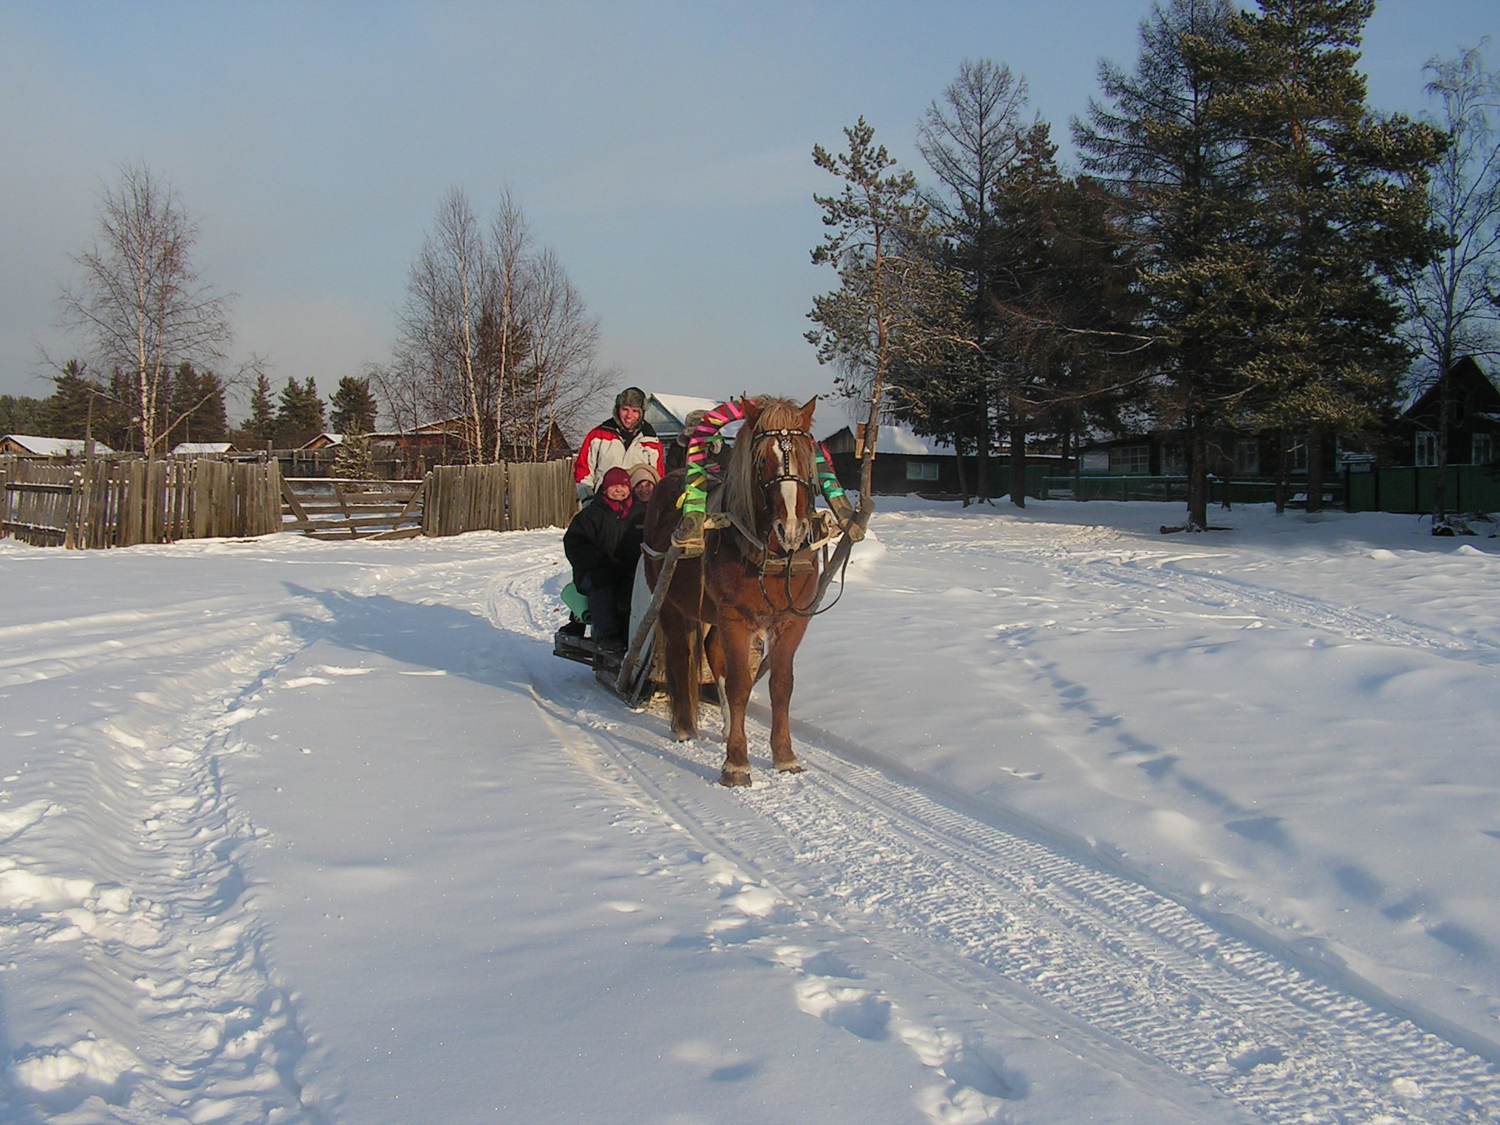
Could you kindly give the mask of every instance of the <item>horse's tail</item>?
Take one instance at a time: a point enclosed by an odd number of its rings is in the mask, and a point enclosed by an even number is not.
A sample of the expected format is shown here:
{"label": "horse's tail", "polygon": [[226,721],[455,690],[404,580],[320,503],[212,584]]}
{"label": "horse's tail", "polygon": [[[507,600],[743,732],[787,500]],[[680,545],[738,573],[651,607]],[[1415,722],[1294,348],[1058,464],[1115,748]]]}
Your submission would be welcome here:
{"label": "horse's tail", "polygon": [[688,676],[682,688],[688,692],[691,706],[696,717],[699,698],[701,691],[702,670],[704,657],[704,630],[700,623],[695,623],[690,631]]}

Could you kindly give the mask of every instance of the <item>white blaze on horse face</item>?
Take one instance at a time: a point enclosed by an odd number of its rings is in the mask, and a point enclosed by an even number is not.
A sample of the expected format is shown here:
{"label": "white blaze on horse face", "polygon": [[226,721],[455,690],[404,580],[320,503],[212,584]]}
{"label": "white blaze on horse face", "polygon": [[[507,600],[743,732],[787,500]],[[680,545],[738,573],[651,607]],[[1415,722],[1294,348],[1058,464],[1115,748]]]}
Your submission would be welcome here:
{"label": "white blaze on horse face", "polygon": [[800,486],[798,482],[784,479],[780,484],[781,507],[783,515],[776,519],[774,525],[778,541],[784,551],[790,552],[800,548],[809,535],[810,528],[806,521],[799,519],[797,509]]}

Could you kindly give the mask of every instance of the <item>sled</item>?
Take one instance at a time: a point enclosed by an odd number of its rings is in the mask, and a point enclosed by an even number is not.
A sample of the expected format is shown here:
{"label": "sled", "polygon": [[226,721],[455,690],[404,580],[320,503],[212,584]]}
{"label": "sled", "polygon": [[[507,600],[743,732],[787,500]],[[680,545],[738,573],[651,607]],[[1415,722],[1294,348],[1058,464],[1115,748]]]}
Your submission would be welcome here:
{"label": "sled", "polygon": [[[581,631],[590,624],[586,597],[570,582],[562,589],[561,598],[572,618],[554,633],[554,655],[589,665],[600,682],[633,709],[640,709],[664,683],[664,673],[656,654],[656,622],[666,586],[660,584],[655,595],[644,580],[644,559],[637,569],[628,644],[624,650],[603,645]],[[669,566],[674,568],[681,551],[675,548],[669,554]],[[670,578],[670,570],[663,573]]]}
{"label": "sled", "polygon": [[[658,691],[665,691],[665,672],[659,655],[657,621],[661,604],[681,550],[673,546],[664,557],[664,567],[654,594],[644,577],[644,557],[637,569],[628,644],[624,650],[603,646],[580,630],[590,625],[586,598],[570,581],[560,595],[572,618],[554,633],[554,655],[588,665],[593,668],[599,682],[634,710],[642,709]],[[718,700],[717,685],[705,658],[700,675],[705,697]]]}

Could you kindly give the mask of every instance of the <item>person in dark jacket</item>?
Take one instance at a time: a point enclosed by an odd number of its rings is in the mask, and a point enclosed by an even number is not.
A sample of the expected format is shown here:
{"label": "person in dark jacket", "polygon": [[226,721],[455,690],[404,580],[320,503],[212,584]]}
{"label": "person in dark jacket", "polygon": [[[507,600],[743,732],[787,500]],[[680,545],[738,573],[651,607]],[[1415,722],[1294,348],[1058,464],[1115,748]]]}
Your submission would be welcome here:
{"label": "person in dark jacket", "polygon": [[615,466],[604,473],[600,492],[571,520],[563,539],[564,552],[572,568],[574,585],[588,598],[593,635],[602,647],[623,649],[628,618],[630,597],[641,542],[638,529],[633,529],[631,486],[628,471]]}

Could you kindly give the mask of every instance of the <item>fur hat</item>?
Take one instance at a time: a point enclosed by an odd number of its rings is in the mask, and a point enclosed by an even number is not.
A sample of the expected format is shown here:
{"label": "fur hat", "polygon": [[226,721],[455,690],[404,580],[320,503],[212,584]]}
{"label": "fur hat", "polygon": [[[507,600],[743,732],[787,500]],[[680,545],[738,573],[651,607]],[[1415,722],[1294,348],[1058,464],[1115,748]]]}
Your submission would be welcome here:
{"label": "fur hat", "polygon": [[682,431],[677,435],[676,441],[683,446],[688,445],[695,429],[705,420],[708,411],[701,409],[696,409],[689,412],[683,421]]}
{"label": "fur hat", "polygon": [[646,396],[641,389],[634,387],[627,387],[616,396],[615,403],[616,414],[623,407],[632,407],[644,411],[646,404]]}
{"label": "fur hat", "polygon": [[624,485],[629,488],[631,484],[631,476],[623,467],[615,466],[607,470],[602,479],[600,488],[601,493],[614,485]]}
{"label": "fur hat", "polygon": [[629,478],[632,489],[643,480],[649,480],[654,484],[659,483],[660,478],[654,467],[647,464],[640,464],[630,469]]}

